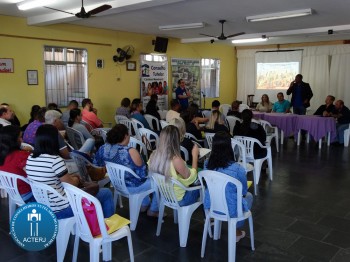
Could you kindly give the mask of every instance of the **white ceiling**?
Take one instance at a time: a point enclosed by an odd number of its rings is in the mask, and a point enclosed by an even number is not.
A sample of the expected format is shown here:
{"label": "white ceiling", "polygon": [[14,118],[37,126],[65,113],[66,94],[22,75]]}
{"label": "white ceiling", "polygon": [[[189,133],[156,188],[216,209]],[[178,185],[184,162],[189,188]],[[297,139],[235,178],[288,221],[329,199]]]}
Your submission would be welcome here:
{"label": "white ceiling", "polygon": [[[159,36],[179,38],[184,42],[209,42],[210,38],[204,37],[199,34],[219,35],[221,31],[221,26],[217,20],[223,19],[227,20],[224,27],[224,33],[228,35],[244,31],[246,34],[235,38],[248,38],[265,35],[270,39],[263,44],[275,44],[350,39],[350,0],[227,0],[119,0],[115,1],[93,0],[84,0],[86,12],[102,4],[111,4],[112,8],[94,17],[87,19],[80,19],[66,13],[54,11],[41,7],[26,11],[19,11],[15,3],[21,0],[0,0],[0,15],[27,17],[27,24],[43,26],[48,24],[67,23],[85,26],[155,35]],[[313,15],[302,17],[251,23],[246,22],[245,17],[254,15],[303,9],[312,8]],[[75,13],[80,11],[81,0],[47,0],[47,6]],[[187,24],[197,22],[205,22],[205,28],[168,31],[160,31],[157,26],[164,25]],[[328,35],[328,29],[333,29],[334,35]],[[227,39],[225,43],[231,43]]]}

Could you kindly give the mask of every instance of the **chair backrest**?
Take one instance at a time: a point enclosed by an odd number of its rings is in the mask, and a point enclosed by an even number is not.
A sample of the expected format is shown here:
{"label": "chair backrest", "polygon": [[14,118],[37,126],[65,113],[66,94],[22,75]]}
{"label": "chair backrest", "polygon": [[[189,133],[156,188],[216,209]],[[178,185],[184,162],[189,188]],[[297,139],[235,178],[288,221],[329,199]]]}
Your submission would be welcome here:
{"label": "chair backrest", "polygon": [[[153,129],[151,130],[160,131],[160,125],[159,120],[155,117],[149,114],[145,114],[144,116],[149,125],[149,126]],[[154,126],[154,122],[156,126],[155,128]]]}
{"label": "chair backrest", "polygon": [[184,136],[185,137],[192,140],[192,141],[201,142],[202,142],[202,140],[198,140],[193,134],[189,133],[186,132]]}
{"label": "chair backrest", "polygon": [[247,170],[246,152],[246,148],[244,144],[238,140],[234,138],[231,138],[231,144],[235,157],[236,162],[240,162],[245,169]]}
{"label": "chair backrest", "polygon": [[84,181],[91,181],[91,179],[90,177],[86,166],[89,165],[91,165],[91,162],[89,161],[84,157],[78,153],[73,151],[73,152],[70,153],[71,158],[73,159],[77,166],[80,177],[83,178]]}
{"label": "chair backrest", "polygon": [[264,120],[259,120],[259,124],[262,125],[262,126],[264,129],[267,135],[269,132],[271,135],[271,129],[273,129],[273,127],[268,121]]}
{"label": "chair backrest", "polygon": [[158,134],[146,128],[139,128],[139,133],[141,137],[144,136],[146,137],[148,141],[152,144],[155,144],[155,148],[157,148],[159,143],[159,138]]}
{"label": "chair backrest", "polygon": [[55,209],[55,205],[57,201],[61,200],[65,200],[67,199],[60,194],[52,187],[44,183],[35,181],[29,178],[28,180],[32,190],[33,195],[38,203],[44,204],[53,210]]}
{"label": "chair backrest", "polygon": [[64,182],[62,182],[65,191],[70,205],[74,214],[76,222],[76,227],[79,233],[79,235],[84,241],[88,242],[94,238],[92,234],[84,213],[83,206],[83,198],[94,205],[96,211],[98,222],[102,237],[104,238],[108,237],[108,235],[105,224],[104,219],[102,208],[100,202],[96,198],[80,189],[74,186]]}
{"label": "chair backrest", "polygon": [[213,138],[215,134],[216,133],[205,133],[205,136],[208,146],[209,149],[212,149],[212,144]]}
{"label": "chair backrest", "polygon": [[20,147],[22,151],[24,148],[27,148],[27,151],[29,148],[32,152],[34,149],[35,148],[31,145],[27,143],[23,142],[21,142],[21,146]]}
{"label": "chair backrest", "polygon": [[73,128],[67,126],[66,128],[66,132],[70,143],[73,147],[75,150],[79,150],[85,142],[85,140],[83,134],[79,131]]}
{"label": "chair backrest", "polygon": [[231,105],[227,104],[222,104],[220,107],[221,110],[220,110],[224,116],[226,116],[229,110],[230,108],[231,110]]}
{"label": "chair backrest", "polygon": [[158,114],[159,113],[162,120],[166,118],[166,113],[167,115],[168,110],[158,110]]}
{"label": "chair backrest", "polygon": [[89,132],[91,132],[94,128],[87,122],[83,120],[81,120],[81,124],[82,124],[86,127]]}
{"label": "chair backrest", "polygon": [[166,127],[166,126],[170,124],[164,120],[160,120],[160,124],[162,128],[162,129]]}
{"label": "chair backrest", "polygon": [[254,160],[254,144],[256,143],[261,147],[265,147],[260,142],[260,141],[254,138],[243,136],[236,136],[233,138],[244,144],[246,149],[246,156],[248,161],[253,160]]}
{"label": "chair backrest", "polygon": [[18,190],[18,180],[20,180],[28,184],[29,184],[29,180],[22,176],[21,176],[11,173],[3,171],[0,171],[0,188],[2,188],[6,191],[10,198],[16,205],[20,206],[24,204],[25,204]]}
{"label": "chair backrest", "polygon": [[138,150],[139,152],[145,156],[146,160],[148,160],[148,154],[147,150],[146,145],[139,140],[133,137],[130,137],[129,146],[134,148]]}
{"label": "chair backrest", "polygon": [[144,125],[139,121],[133,118],[131,118],[132,123],[134,132],[135,133],[135,137],[140,140],[141,140],[141,136],[143,135],[140,135],[139,130],[140,128],[144,128]]}
{"label": "chair backrest", "polygon": [[93,129],[91,132],[92,135],[97,135],[102,137],[105,143],[106,141],[107,132],[111,130],[111,128],[95,128],[97,129]]}
{"label": "chair backrest", "polygon": [[240,104],[239,107],[239,112],[241,112],[246,109],[250,109],[250,107],[246,104]]}
{"label": "chair backrest", "polygon": [[126,116],[122,115],[115,115],[115,122],[118,124],[120,124],[120,120],[129,120]]}
{"label": "chair backrest", "polygon": [[114,188],[121,194],[125,196],[130,195],[129,191],[126,186],[125,181],[126,172],[139,179],[141,179],[136,175],[133,170],[125,166],[106,161],[105,160],[107,171]]}
{"label": "chair backrest", "polygon": [[164,203],[165,205],[171,208],[176,209],[180,207],[177,200],[174,190],[174,186],[175,184],[181,186],[179,187],[183,187],[179,182],[171,178],[169,181],[165,181],[165,176],[157,173],[151,172],[149,172],[149,174],[152,178],[160,194],[161,200],[165,202]]}
{"label": "chair backrest", "polygon": [[128,129],[129,135],[132,136],[133,136],[133,122],[131,120],[127,119],[121,119],[120,121],[119,119],[119,124],[121,124],[125,125]]}
{"label": "chair backrest", "polygon": [[237,190],[237,218],[243,217],[242,202],[242,185],[240,181],[223,173],[209,170],[205,170],[198,173],[199,179],[203,188],[206,183],[209,192],[210,198],[210,208],[209,213],[210,217],[223,221],[228,221],[230,218],[226,198],[226,187],[229,182],[235,185]]}
{"label": "chair backrest", "polygon": [[233,134],[233,131],[237,121],[240,122],[242,122],[242,120],[234,116],[227,116],[226,119],[227,122],[229,127],[230,133]]}
{"label": "chair backrest", "polygon": [[186,159],[184,159],[186,162],[189,161],[189,153],[187,149],[185,147],[181,146],[180,147],[181,152],[184,154],[184,158]]}

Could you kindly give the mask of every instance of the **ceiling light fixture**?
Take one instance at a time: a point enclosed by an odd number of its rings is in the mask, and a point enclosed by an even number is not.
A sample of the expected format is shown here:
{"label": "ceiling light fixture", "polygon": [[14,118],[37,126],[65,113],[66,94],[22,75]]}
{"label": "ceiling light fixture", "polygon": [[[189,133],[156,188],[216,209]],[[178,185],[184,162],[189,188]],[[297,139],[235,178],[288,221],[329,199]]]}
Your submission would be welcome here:
{"label": "ceiling light fixture", "polygon": [[25,0],[27,1],[23,1],[19,3],[17,3],[17,5],[18,9],[23,11],[26,10],[32,9],[37,7],[41,7],[50,3],[54,1],[51,0]]}
{"label": "ceiling light fixture", "polygon": [[253,16],[247,16],[246,18],[247,22],[258,22],[263,21],[280,19],[297,17],[311,15],[312,13],[312,9],[310,8],[306,9],[289,11],[274,13],[265,14]]}
{"label": "ceiling light fixture", "polygon": [[267,35],[263,35],[261,38],[257,38],[243,39],[238,39],[232,40],[232,43],[235,44],[247,43],[262,42],[266,41],[269,39],[265,36]]}
{"label": "ceiling light fixture", "polygon": [[202,28],[206,25],[202,22],[197,23],[182,24],[174,25],[169,25],[159,26],[159,30],[174,30],[191,29],[198,28]]}

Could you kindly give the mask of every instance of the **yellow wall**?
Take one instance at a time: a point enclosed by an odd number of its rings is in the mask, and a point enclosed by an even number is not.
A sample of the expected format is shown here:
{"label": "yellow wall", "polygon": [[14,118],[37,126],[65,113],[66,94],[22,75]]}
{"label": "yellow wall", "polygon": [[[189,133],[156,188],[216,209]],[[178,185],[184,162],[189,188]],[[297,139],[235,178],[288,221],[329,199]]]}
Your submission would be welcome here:
{"label": "yellow wall", "polygon": [[[98,111],[99,117],[105,121],[112,122],[115,111],[123,97],[135,98],[140,96],[139,83],[140,71],[126,71],[125,65],[118,65],[113,62],[112,57],[116,52],[116,48],[132,44],[135,48],[135,54],[133,58],[139,67],[139,54],[144,53],[152,53],[154,47],[151,43],[155,36],[84,27],[65,24],[38,27],[34,26],[27,26],[26,19],[6,16],[0,16],[0,58],[14,58],[14,73],[0,73],[0,102],[6,102],[11,104],[22,124],[28,121],[31,106],[34,104],[45,105],[43,49],[43,45],[86,48],[88,52],[88,89],[89,95]],[[181,44],[178,39],[169,39],[167,54],[169,61],[171,57],[182,58],[217,58],[221,59],[220,92],[219,100],[223,103],[231,103],[236,97],[236,60],[234,47],[225,45],[205,43],[197,44]],[[39,86],[27,86],[26,70],[38,70],[39,80]],[[98,58],[104,59],[104,69],[97,69],[95,63]],[[108,45],[99,45],[84,43],[74,43],[70,41],[100,43]],[[210,106],[212,99],[207,99],[206,106]],[[67,41],[54,41],[58,39]],[[17,36],[10,37],[5,35]]]}

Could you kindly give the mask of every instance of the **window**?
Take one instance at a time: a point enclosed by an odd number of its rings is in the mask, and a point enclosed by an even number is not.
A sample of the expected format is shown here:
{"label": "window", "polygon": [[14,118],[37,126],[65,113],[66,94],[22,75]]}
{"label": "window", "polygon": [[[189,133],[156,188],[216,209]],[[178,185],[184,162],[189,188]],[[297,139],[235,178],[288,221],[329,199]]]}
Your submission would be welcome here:
{"label": "window", "polygon": [[68,105],[69,101],[74,99],[81,103],[82,99],[88,97],[87,90],[87,50],[85,49],[70,48],[46,46],[44,48],[45,77],[46,104],[54,102],[60,107],[64,107]]}
{"label": "window", "polygon": [[220,70],[220,60],[218,59],[209,59],[203,58],[205,59],[201,59],[201,90],[206,96],[207,97],[214,98],[219,97],[219,92]]}

